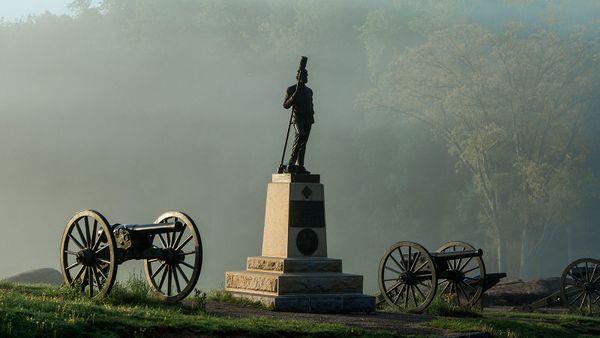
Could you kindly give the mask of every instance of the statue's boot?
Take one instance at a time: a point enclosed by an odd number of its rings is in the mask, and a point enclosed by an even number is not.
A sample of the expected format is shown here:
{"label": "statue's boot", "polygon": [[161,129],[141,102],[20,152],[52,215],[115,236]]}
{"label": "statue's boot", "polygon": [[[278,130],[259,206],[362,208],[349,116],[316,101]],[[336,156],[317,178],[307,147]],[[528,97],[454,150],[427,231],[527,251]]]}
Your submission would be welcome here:
{"label": "statue's boot", "polygon": [[307,170],[304,166],[299,166],[297,173],[302,174],[307,174],[307,175],[311,173],[311,172]]}

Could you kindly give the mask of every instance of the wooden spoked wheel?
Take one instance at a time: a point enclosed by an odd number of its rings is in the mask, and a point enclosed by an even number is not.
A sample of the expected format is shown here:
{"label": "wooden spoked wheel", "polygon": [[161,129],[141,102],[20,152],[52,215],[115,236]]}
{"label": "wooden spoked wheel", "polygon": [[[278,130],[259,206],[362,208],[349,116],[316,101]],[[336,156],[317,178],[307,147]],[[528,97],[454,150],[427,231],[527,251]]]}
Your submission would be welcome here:
{"label": "wooden spoked wheel", "polygon": [[564,304],[572,308],[594,312],[600,311],[600,260],[589,258],[581,258],[569,264],[563,272],[561,279],[561,296]]}
{"label": "wooden spoked wheel", "polygon": [[145,275],[150,286],[167,302],[176,302],[185,298],[194,288],[200,275],[202,263],[202,244],[199,232],[193,220],[186,214],[176,211],[170,211],[159,216],[154,223],[167,223],[182,222],[184,226],[181,231],[153,235],[153,246],[166,251],[165,259],[145,259]]}
{"label": "wooden spoked wheel", "polygon": [[379,269],[379,286],[381,294],[389,305],[394,306],[404,311],[419,312],[423,311],[431,302],[436,294],[437,280],[434,261],[428,251],[423,247],[417,243],[405,241],[401,241],[391,246],[385,253],[380,262]]}
{"label": "wooden spoked wheel", "polygon": [[100,297],[106,295],[113,287],[117,271],[117,264],[115,250],[115,241],[108,222],[104,216],[93,210],[84,210],[77,213],[69,220],[63,234],[61,245],[61,268],[65,284],[70,285],[80,285],[82,293],[90,297]]}
{"label": "wooden spoked wheel", "polygon": [[[438,273],[438,289],[441,295],[445,300],[454,305],[471,307],[480,299],[484,291],[486,270],[484,263],[480,256],[446,260],[447,270]],[[444,244],[438,250],[439,253],[444,253],[470,251],[475,251],[474,247],[467,243],[458,241],[453,241]]]}

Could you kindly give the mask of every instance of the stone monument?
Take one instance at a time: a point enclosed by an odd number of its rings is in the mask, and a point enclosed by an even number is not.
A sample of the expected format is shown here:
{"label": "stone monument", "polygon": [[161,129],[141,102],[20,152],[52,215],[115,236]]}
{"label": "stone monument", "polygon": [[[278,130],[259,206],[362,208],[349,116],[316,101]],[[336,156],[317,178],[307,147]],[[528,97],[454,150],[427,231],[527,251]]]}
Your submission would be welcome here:
{"label": "stone monument", "polygon": [[324,187],[320,182],[320,175],[286,173],[272,175],[272,181],[268,184],[262,249],[262,255],[257,257],[247,257],[246,271],[226,272],[226,290],[234,296],[257,301],[280,311],[332,313],[341,312],[371,312],[375,310],[375,297],[363,295],[363,276],[343,273],[341,259],[328,258],[327,251]]}
{"label": "stone monument", "polygon": [[[262,255],[257,257],[247,257],[246,271],[226,272],[226,290],[234,296],[258,301],[279,311],[312,312],[372,312],[375,308],[375,297],[363,295],[363,276],[342,273],[342,260],[327,258],[327,247],[324,190],[319,175],[311,174],[304,166],[304,157],[311,126],[314,122],[313,92],[306,84],[308,80],[308,73],[306,69],[307,57],[302,56],[296,75],[296,83],[286,89],[283,107],[287,109],[292,108],[289,125],[280,165],[276,174],[272,174],[272,181],[268,184],[262,248]],[[283,164],[291,125],[294,125],[295,135],[291,156],[287,166]]]}

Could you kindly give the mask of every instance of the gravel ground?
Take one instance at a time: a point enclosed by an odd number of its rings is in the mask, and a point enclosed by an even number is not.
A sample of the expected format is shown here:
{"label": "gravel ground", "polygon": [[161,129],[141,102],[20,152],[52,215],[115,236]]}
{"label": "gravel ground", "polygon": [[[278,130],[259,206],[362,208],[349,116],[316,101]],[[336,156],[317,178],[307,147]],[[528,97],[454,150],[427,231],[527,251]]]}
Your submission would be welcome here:
{"label": "gravel ground", "polygon": [[400,313],[389,313],[377,312],[373,314],[323,314],[301,313],[277,312],[258,308],[246,307],[232,303],[208,301],[207,308],[208,313],[217,316],[233,318],[238,318],[256,316],[274,319],[289,320],[304,320],[308,322],[320,322],[333,323],[369,329],[377,329],[391,331],[404,335],[417,335],[447,337],[477,337],[477,335],[470,335],[458,334],[442,330],[420,326],[419,324],[430,321],[436,318],[431,316]]}

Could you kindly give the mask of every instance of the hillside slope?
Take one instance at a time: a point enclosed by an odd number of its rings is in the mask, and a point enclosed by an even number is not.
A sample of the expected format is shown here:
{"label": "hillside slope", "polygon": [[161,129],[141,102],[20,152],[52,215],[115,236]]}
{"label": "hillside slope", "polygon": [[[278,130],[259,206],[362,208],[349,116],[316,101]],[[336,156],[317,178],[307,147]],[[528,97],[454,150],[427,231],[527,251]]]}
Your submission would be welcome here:
{"label": "hillside slope", "polygon": [[11,282],[19,283],[42,284],[59,285],[63,283],[63,279],[62,275],[58,270],[51,268],[42,268],[23,272],[18,274],[7,278],[4,280]]}

